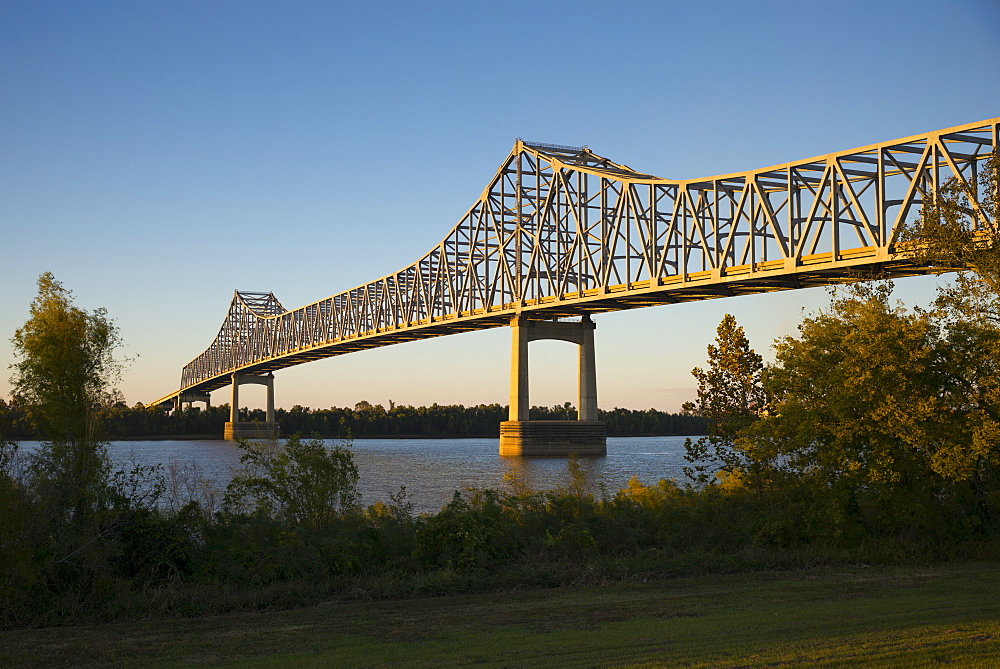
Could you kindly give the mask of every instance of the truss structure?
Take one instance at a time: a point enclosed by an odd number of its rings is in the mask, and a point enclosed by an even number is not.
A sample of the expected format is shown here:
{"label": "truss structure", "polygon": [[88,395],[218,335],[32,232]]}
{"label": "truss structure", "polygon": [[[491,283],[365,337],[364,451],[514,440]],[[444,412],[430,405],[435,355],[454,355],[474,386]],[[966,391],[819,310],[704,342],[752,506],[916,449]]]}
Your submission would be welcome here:
{"label": "truss structure", "polygon": [[164,403],[182,392],[215,390],[228,383],[233,372],[262,373],[326,357],[404,341],[506,325],[516,316],[549,319],[638,307],[856,280],[874,275],[903,276],[927,272],[895,247],[895,238],[906,218],[915,216],[925,198],[949,178],[956,177],[974,186],[983,160],[999,147],[1000,118],[751,171],[693,180],[669,180],[636,171],[583,148],[519,140],[478,199],[441,242],[413,264],[379,279],[288,312],[271,293],[236,292],[219,334],[208,349],[183,368],[180,389],[153,404]]}

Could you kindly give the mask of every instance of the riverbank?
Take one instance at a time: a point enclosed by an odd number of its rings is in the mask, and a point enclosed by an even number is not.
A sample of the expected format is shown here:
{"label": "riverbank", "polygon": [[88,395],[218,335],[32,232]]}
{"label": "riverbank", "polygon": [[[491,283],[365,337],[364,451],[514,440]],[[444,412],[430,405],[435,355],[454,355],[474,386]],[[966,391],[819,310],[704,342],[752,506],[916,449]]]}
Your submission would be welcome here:
{"label": "riverbank", "polygon": [[815,663],[827,665],[920,666],[953,663],[965,666],[987,666],[1000,659],[1000,562],[885,567],[845,566],[809,570],[658,579],[640,577],[606,585],[388,601],[330,602],[304,609],[184,619],[150,620],[90,626],[0,632],[0,664],[11,667],[47,665],[154,666],[181,664],[252,666],[417,666],[482,664],[488,666],[762,666]]}
{"label": "riverbank", "polygon": [[[505,477],[512,474],[535,489],[550,489],[569,483],[566,458],[503,458],[498,455],[498,438],[462,439],[395,438],[389,439],[355,438],[352,442],[352,454],[360,472],[359,490],[364,504],[389,501],[391,495],[405,485],[414,513],[436,513],[451,499],[455,491],[473,487],[507,489]],[[115,463],[126,470],[135,465],[163,466],[162,474],[173,478],[181,489],[186,489],[184,479],[208,480],[219,491],[224,490],[239,462],[240,450],[236,444],[217,438],[209,439],[119,440],[109,444],[109,454]],[[608,456],[584,458],[580,461],[588,475],[591,491],[598,495],[603,484],[611,495],[626,485],[633,474],[649,484],[662,478],[683,478],[685,437],[631,438],[609,437]],[[23,442],[21,451],[26,454],[38,446],[38,442]],[[342,443],[343,439],[327,440],[329,446]]]}

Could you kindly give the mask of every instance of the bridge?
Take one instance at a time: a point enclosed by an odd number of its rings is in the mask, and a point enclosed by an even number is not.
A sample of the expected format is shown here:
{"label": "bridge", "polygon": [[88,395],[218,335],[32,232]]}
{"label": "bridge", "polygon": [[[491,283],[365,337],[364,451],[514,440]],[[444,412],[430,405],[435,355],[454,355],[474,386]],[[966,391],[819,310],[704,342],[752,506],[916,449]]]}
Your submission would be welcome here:
{"label": "bridge", "polygon": [[[954,177],[974,186],[985,159],[1000,146],[1000,117],[760,169],[700,179],[672,180],[641,172],[582,148],[518,140],[480,196],[440,243],[407,268],[290,311],[271,293],[236,292],[217,337],[205,351],[182,368],[180,387],[149,405],[178,408],[191,401],[210,401],[209,392],[232,385],[231,419],[226,437],[274,430],[274,372],[287,367],[364,349],[506,325],[513,331],[510,420],[501,424],[501,454],[604,452],[604,427],[598,423],[593,314],[620,310],[885,277],[911,276],[931,272],[896,245],[903,224],[941,184]],[[528,341],[559,338],[580,346],[579,420],[554,425],[528,420]],[[238,423],[238,388],[246,382],[268,386],[267,424]]]}

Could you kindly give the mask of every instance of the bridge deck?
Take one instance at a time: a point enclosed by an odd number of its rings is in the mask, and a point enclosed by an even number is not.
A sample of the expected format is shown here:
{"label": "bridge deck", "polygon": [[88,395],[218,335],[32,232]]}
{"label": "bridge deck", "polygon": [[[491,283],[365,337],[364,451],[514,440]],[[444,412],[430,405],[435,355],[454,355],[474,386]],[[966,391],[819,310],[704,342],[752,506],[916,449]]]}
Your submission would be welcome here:
{"label": "bridge deck", "polygon": [[677,182],[638,172],[593,153],[588,148],[536,144],[519,141],[475,204],[437,247],[400,272],[288,312],[271,293],[236,293],[215,342],[182,370],[181,388],[150,404],[166,404],[184,392],[215,390],[226,385],[234,372],[265,373],[323,358],[396,343],[506,325],[514,315],[557,318],[745,294],[810,287],[883,276],[907,276],[929,272],[897,249],[896,234],[933,191],[951,177],[975,185],[980,165],[997,149],[1000,118],[747,172]]}

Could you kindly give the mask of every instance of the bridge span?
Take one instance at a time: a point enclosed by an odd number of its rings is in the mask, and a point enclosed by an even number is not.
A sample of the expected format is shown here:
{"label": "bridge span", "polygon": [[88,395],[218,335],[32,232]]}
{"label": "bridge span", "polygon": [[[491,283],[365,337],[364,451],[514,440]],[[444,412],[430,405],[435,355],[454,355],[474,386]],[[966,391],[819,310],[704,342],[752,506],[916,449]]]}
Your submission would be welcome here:
{"label": "bridge span", "polygon": [[[268,386],[268,423],[273,425],[273,372],[287,367],[368,348],[486,328],[513,326],[510,420],[502,426],[514,444],[513,431],[547,430],[549,436],[523,437],[547,442],[537,452],[588,451],[582,444],[599,433],[603,453],[603,428],[596,424],[596,388],[591,315],[611,311],[884,277],[909,276],[931,272],[897,247],[897,234],[935,189],[953,177],[974,185],[983,162],[1000,146],[1000,117],[765,168],[701,179],[671,180],[640,172],[582,148],[519,140],[473,205],[440,243],[412,264],[379,279],[289,311],[270,293],[235,292],[219,334],[205,351],[183,367],[179,388],[148,405],[179,408],[184,402],[209,401],[209,393],[232,383],[233,435],[238,435],[238,385],[257,382]],[[561,425],[558,430],[583,429],[581,437],[552,436],[550,426],[527,426],[527,341],[541,338],[563,339],[580,345],[581,426]],[[506,452],[530,452],[512,445]]]}

